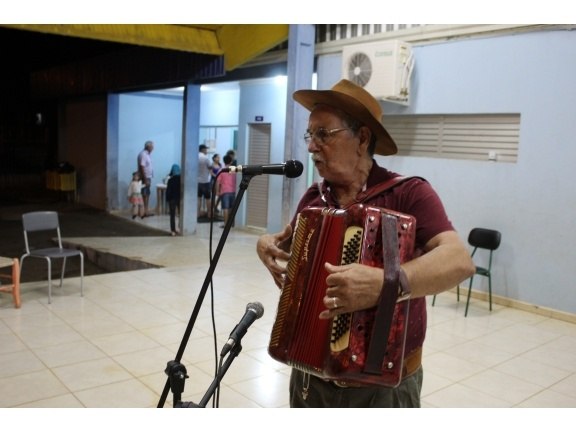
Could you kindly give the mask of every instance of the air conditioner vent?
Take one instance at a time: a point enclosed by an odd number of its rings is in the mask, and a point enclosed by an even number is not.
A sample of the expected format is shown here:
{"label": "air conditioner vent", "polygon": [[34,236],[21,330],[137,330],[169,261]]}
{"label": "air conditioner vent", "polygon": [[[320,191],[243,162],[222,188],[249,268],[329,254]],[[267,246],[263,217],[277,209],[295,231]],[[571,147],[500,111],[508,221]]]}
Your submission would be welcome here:
{"label": "air conditioner vent", "polygon": [[364,87],[369,81],[372,75],[372,63],[370,59],[364,52],[359,52],[352,55],[349,60],[348,67],[348,79],[353,82],[362,87]]}
{"label": "air conditioner vent", "polygon": [[342,77],[354,82],[364,88],[378,99],[405,104],[409,103],[410,87],[410,79],[414,64],[411,45],[402,41],[389,41],[350,45],[343,47],[342,66]]}

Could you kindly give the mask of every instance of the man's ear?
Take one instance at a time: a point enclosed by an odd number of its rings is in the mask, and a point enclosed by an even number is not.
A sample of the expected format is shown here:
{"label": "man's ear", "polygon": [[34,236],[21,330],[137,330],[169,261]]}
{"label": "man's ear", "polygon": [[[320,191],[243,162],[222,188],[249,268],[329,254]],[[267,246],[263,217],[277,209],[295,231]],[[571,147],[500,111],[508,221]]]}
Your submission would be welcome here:
{"label": "man's ear", "polygon": [[369,147],[372,134],[372,133],[368,127],[364,126],[362,126],[359,130],[357,135],[359,139],[359,149],[363,153],[367,152]]}

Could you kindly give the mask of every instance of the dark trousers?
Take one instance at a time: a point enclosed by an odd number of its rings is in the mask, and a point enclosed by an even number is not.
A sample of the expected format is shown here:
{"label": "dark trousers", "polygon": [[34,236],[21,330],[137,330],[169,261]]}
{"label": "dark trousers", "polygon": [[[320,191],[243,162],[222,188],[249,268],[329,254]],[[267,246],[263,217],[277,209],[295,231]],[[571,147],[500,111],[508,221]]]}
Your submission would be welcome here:
{"label": "dark trousers", "polygon": [[170,220],[170,228],[171,232],[175,232],[176,230],[176,219],[175,221],[176,210],[180,211],[180,205],[179,201],[175,201],[172,200],[168,201]]}
{"label": "dark trousers", "polygon": [[[414,374],[404,379],[397,388],[377,387],[349,388],[338,387],[333,383],[311,375],[308,381],[303,372],[293,369],[290,378],[290,407],[295,408],[420,408],[420,395],[422,386],[423,374],[421,366]],[[302,394],[303,388],[308,385],[308,393],[305,399]]]}

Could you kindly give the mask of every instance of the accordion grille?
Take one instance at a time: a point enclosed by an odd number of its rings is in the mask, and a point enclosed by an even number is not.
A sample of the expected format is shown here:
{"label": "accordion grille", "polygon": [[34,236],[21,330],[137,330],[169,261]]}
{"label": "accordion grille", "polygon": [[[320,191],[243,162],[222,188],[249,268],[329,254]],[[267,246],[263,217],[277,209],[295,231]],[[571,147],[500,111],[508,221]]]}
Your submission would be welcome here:
{"label": "accordion grille", "polygon": [[[278,306],[277,313],[276,322],[283,322],[290,307],[290,301],[293,297],[292,296],[295,283],[295,279],[301,259],[308,260],[307,252],[305,245],[308,221],[303,217],[299,217],[293,238],[291,258],[288,262],[286,269],[286,276],[282,291],[282,295]],[[272,330],[270,344],[275,346],[279,344],[282,331],[280,325],[275,325]]]}
{"label": "accordion grille", "polygon": [[[345,265],[359,262],[362,244],[363,228],[356,226],[349,226],[345,233],[341,261],[341,265]],[[341,351],[349,347],[350,326],[352,314],[348,313],[338,315],[333,319],[330,343],[330,351]]]}

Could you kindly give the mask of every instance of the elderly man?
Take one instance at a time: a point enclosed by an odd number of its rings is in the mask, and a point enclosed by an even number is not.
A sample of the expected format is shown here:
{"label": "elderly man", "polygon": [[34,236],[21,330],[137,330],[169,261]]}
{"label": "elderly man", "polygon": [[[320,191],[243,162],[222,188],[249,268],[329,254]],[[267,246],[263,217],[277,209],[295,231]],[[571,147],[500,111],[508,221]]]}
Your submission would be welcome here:
{"label": "elderly man", "polygon": [[[426,328],[426,307],[425,296],[436,294],[453,287],[473,274],[475,268],[466,247],[454,229],[437,194],[424,179],[411,178],[376,196],[366,193],[398,175],[378,165],[373,154],[391,155],[397,152],[395,143],[381,124],[382,111],[379,102],[363,89],[349,81],[341,80],[329,91],[302,90],[294,92],[293,99],[311,111],[304,139],[316,168],[323,179],[321,184],[311,186],[298,203],[297,213],[309,206],[344,208],[355,202],[381,207],[414,216],[416,220],[415,259],[401,264],[400,281],[410,290],[409,321],[405,346],[405,359],[410,357],[411,370],[404,374],[399,385],[394,387],[368,385],[362,386],[347,386],[293,368],[290,383],[290,406],[295,407],[419,407],[423,375],[420,359]],[[341,314],[364,310],[377,305],[383,285],[384,273],[381,268],[360,264],[334,265],[325,263],[327,274],[323,303],[325,308],[317,319],[329,319]],[[258,255],[273,277],[278,286],[282,287],[286,274],[285,262],[289,261],[295,219],[282,232],[262,235],[257,242]]]}
{"label": "elderly man", "polygon": [[154,143],[151,141],[146,141],[144,145],[144,149],[139,153],[137,159],[138,171],[143,184],[141,192],[144,203],[144,217],[153,216],[153,214],[149,213],[149,200],[151,192],[151,182],[154,174],[152,162],[151,154],[154,149]]}

